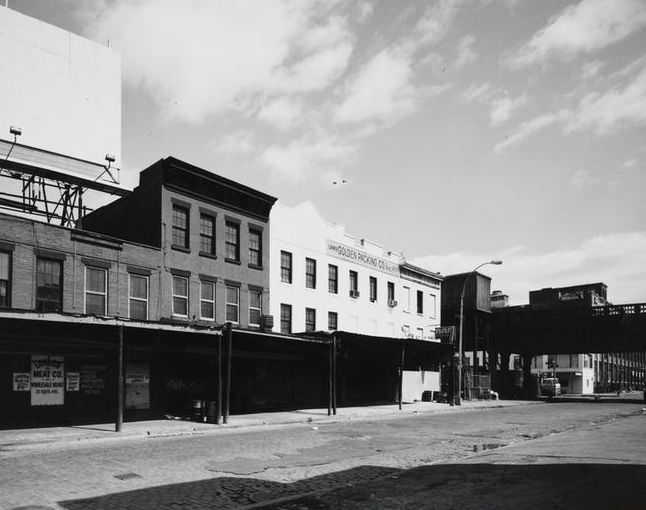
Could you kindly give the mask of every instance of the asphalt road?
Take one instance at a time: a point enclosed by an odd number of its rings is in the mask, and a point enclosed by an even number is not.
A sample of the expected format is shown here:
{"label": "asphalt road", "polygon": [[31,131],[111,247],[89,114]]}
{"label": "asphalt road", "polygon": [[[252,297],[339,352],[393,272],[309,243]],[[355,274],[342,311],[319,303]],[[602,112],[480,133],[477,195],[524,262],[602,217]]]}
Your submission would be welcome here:
{"label": "asphalt road", "polygon": [[82,509],[270,508],[274,509],[409,508],[646,508],[646,416],[640,404],[614,403],[562,403],[411,416],[366,421],[229,430],[217,435],[150,439],[75,445],[0,453],[0,508],[9,509],[39,505],[51,508]]}

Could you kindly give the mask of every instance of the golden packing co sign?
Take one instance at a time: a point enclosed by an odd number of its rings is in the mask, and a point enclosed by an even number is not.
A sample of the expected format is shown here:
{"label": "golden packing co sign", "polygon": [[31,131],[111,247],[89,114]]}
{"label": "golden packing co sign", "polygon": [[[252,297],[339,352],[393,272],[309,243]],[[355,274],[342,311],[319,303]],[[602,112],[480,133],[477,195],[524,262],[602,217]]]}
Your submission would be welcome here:
{"label": "golden packing co sign", "polygon": [[361,250],[330,240],[326,240],[326,248],[327,254],[337,258],[352,262],[363,266],[399,277],[400,275],[399,265],[382,258],[370,254]]}

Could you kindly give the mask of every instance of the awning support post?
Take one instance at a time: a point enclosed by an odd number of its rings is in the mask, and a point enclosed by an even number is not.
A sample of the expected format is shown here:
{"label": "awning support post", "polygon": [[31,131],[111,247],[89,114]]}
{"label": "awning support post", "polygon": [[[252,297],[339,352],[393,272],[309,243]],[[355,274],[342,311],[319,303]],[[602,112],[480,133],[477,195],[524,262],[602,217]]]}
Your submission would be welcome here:
{"label": "awning support post", "polygon": [[335,333],[332,339],[332,407],[333,415],[337,415],[337,337]]}
{"label": "awning support post", "polygon": [[220,425],[222,418],[222,349],[223,335],[218,333],[217,338],[217,381],[216,416],[216,424]]}
{"label": "awning support post", "polygon": [[122,428],[124,411],[124,329],[123,325],[118,325],[118,356],[117,379],[117,413],[115,425],[115,432],[121,432]]}
{"label": "awning support post", "polygon": [[227,424],[229,419],[230,407],[231,379],[231,369],[232,347],[232,323],[227,323],[225,327],[226,335],[226,363],[225,386],[223,419],[223,423]]}

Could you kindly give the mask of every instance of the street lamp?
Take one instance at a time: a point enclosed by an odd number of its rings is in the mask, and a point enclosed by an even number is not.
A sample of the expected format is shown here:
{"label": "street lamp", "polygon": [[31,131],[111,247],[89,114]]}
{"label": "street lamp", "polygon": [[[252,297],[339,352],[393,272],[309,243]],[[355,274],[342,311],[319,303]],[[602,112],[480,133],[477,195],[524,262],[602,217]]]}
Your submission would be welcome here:
{"label": "street lamp", "polygon": [[464,280],[461,291],[460,296],[459,334],[459,345],[458,349],[459,353],[459,357],[457,366],[458,370],[458,387],[456,404],[461,406],[462,400],[461,391],[462,393],[462,374],[463,352],[463,330],[464,308],[464,299],[466,284],[470,276],[476,272],[480,268],[486,265],[502,265],[502,260],[490,260],[492,261],[485,262],[475,267],[472,271],[468,273]]}

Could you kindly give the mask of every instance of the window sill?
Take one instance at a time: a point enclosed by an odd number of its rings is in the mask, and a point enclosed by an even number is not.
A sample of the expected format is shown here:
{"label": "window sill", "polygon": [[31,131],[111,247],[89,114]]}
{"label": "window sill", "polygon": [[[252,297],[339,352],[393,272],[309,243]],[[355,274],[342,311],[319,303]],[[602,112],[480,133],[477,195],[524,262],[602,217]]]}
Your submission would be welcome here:
{"label": "window sill", "polygon": [[190,248],[182,247],[184,246],[175,245],[171,245],[171,249],[182,252],[186,253],[190,253]]}
{"label": "window sill", "polygon": [[292,281],[287,281],[281,280],[281,283],[286,283],[284,284],[292,285]]}
{"label": "window sill", "polygon": [[252,264],[248,264],[248,267],[252,269],[259,270],[263,270],[263,266],[259,265]]}
{"label": "window sill", "polygon": [[199,251],[199,256],[214,259],[214,260],[218,258],[216,254],[212,254],[208,252]]}
{"label": "window sill", "polygon": [[241,261],[239,260],[231,259],[229,258],[225,258],[225,262],[237,265],[241,265]]}

